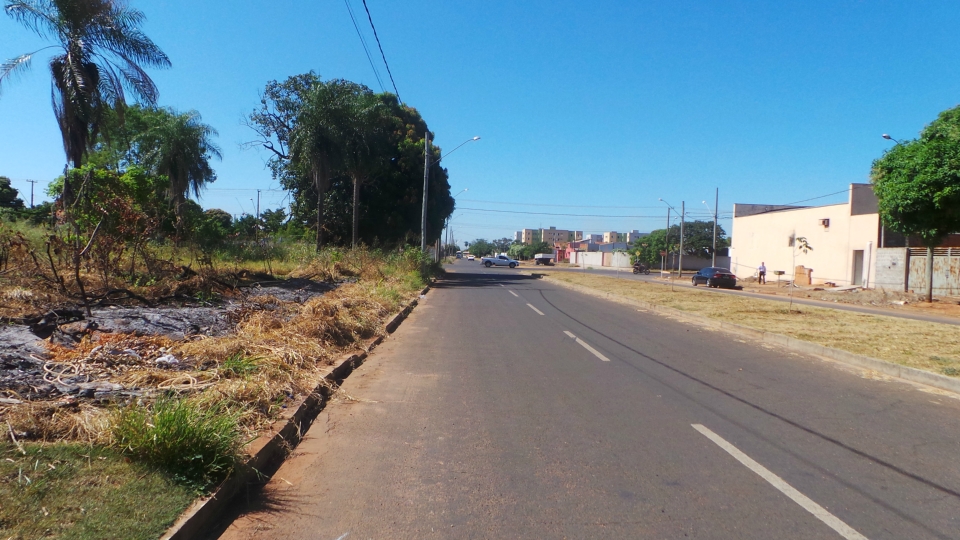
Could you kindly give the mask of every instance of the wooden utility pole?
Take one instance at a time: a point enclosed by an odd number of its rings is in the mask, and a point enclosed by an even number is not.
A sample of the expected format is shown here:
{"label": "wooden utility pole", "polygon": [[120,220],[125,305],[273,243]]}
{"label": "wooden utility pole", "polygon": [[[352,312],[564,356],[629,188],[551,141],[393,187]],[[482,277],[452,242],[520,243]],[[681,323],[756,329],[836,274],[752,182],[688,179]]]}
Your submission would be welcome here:
{"label": "wooden utility pole", "polygon": [[426,247],[427,206],[428,200],[428,190],[430,159],[430,133],[427,131],[424,138],[424,171],[423,194],[422,208],[421,229],[421,251],[425,253]]}

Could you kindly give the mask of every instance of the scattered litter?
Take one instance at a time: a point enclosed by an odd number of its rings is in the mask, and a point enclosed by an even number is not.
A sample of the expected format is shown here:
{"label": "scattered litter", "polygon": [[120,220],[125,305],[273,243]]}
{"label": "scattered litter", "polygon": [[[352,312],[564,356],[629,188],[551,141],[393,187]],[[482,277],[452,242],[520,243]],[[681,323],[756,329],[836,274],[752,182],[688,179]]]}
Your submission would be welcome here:
{"label": "scattered litter", "polygon": [[163,364],[172,365],[179,364],[179,360],[175,356],[171,354],[166,354],[159,357],[154,361],[158,364]]}
{"label": "scattered litter", "polygon": [[0,404],[7,405],[15,405],[23,403],[22,401],[17,399],[11,398],[0,398]]}

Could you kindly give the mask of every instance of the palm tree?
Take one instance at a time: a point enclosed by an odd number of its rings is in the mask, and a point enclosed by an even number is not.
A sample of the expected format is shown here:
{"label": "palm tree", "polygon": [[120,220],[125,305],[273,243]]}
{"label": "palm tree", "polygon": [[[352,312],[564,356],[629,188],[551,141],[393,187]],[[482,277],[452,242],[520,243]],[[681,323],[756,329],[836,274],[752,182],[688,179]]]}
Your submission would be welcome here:
{"label": "palm tree", "polygon": [[351,123],[351,105],[354,83],[343,80],[332,80],[319,83],[311,88],[296,118],[295,125],[290,135],[289,149],[291,163],[300,173],[312,178],[317,198],[317,228],[316,245],[318,250],[324,245],[324,198],[330,187],[332,172],[338,168],[343,160],[343,128]]}
{"label": "palm tree", "polygon": [[143,161],[158,173],[167,177],[169,184],[166,195],[173,205],[177,216],[178,237],[182,226],[182,213],[183,207],[191,190],[197,198],[205,185],[216,180],[216,174],[210,164],[210,159],[214,157],[218,159],[222,158],[220,150],[210,138],[219,135],[214,128],[202,122],[201,115],[195,110],[179,113],[169,108],[158,108],[148,118],[149,125],[146,130],[139,134],[134,142]]}
{"label": "palm tree", "polygon": [[352,216],[352,246],[356,247],[358,235],[359,213],[359,188],[381,164],[382,159],[387,153],[382,148],[389,143],[386,139],[397,120],[390,112],[382,97],[374,94],[367,88],[356,84],[350,104],[349,123],[341,130],[344,162],[344,167],[353,184]]}
{"label": "palm tree", "polygon": [[[4,8],[7,14],[42,37],[57,42],[53,45],[17,57],[0,64],[0,84],[13,75],[28,68],[34,55],[46,49],[58,49],[58,53],[50,60],[53,107],[61,131],[66,158],[75,168],[79,167],[95,141],[106,107],[112,106],[122,111],[125,101],[125,91],[129,90],[138,100],[150,104],[156,103],[158,91],[142,66],[170,67],[170,59],[139,29],[145,17],[139,10],[129,8],[122,1],[106,0],[8,0]],[[71,181],[64,184],[63,196],[65,205],[70,205],[73,197]]]}

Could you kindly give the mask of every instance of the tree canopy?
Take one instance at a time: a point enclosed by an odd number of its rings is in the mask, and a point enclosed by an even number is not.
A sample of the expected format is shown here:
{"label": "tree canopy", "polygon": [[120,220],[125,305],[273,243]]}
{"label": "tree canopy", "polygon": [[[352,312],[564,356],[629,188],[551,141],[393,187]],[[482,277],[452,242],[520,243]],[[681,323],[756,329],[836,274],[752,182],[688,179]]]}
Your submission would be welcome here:
{"label": "tree canopy", "polygon": [[879,211],[885,226],[902,234],[919,237],[926,247],[936,246],[949,234],[960,231],[960,106],[940,113],[939,117],[923,130],[919,139],[897,144],[872,163],[871,178],[878,201]]}
{"label": "tree canopy", "polygon": [[[356,240],[367,244],[400,243],[419,238],[422,194],[424,138],[428,128],[416,110],[401,104],[392,93],[375,94],[365,86],[342,80],[324,80],[311,72],[267,83],[258,108],[247,118],[247,125],[257,133],[257,140],[247,144],[260,146],[271,153],[268,164],[274,176],[293,196],[291,220],[303,228],[315,230],[320,240],[341,244],[351,243],[356,218]],[[441,149],[433,145],[428,198],[427,239],[438,237],[446,218],[453,212],[454,202],[450,194],[446,171],[439,164]]]}
{"label": "tree canopy", "polygon": [[[661,259],[660,252],[676,253],[679,247],[680,237],[680,225],[672,225],[667,235],[667,229],[660,229],[654,230],[648,235],[637,239],[629,250],[634,259],[653,266],[657,265]],[[683,255],[706,257],[712,256],[713,244],[713,222],[699,220],[684,223]],[[729,241],[723,228],[717,224],[717,250],[729,247]]]}
{"label": "tree canopy", "polygon": [[19,191],[12,187],[10,178],[4,176],[0,176],[0,208],[9,208],[20,209],[24,208],[24,202],[19,197]]}
{"label": "tree canopy", "polygon": [[[142,67],[168,67],[171,61],[140,29],[145,18],[142,12],[112,0],[7,0],[5,7],[6,13],[42,38],[52,39],[58,52],[50,61],[53,107],[59,126],[67,159],[75,168],[81,166],[88,151],[92,148],[107,108],[111,107],[121,110],[125,106],[126,91],[130,91],[138,101],[151,104],[156,102],[158,90]],[[9,60],[0,65],[0,84],[17,72],[27,68],[36,54],[51,47],[45,47]],[[62,194],[68,204],[74,199],[71,178],[67,177]]]}

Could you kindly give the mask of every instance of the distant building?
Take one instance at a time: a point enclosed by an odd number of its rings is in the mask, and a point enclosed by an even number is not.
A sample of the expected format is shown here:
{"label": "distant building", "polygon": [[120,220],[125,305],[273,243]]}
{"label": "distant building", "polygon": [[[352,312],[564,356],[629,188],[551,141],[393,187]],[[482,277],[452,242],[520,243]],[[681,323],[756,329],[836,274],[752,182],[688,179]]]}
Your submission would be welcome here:
{"label": "distant building", "polygon": [[649,233],[642,233],[637,230],[632,231],[627,233],[623,233],[620,240],[629,244],[633,244],[637,240],[641,238],[649,235]]}
{"label": "distant building", "polygon": [[604,241],[604,236],[601,234],[589,234],[583,236],[583,240],[593,243],[598,244]]}
{"label": "distant building", "polygon": [[564,244],[582,239],[583,235],[583,231],[575,231],[560,229],[552,226],[547,229],[524,229],[515,233],[515,238],[524,244],[531,244],[543,241],[551,245]]}
{"label": "distant building", "polygon": [[608,243],[617,242],[620,240],[618,232],[613,231],[608,232],[604,232],[602,235],[602,243]]}
{"label": "distant building", "polygon": [[514,241],[517,242],[523,242],[523,231],[516,231],[514,234]]}

